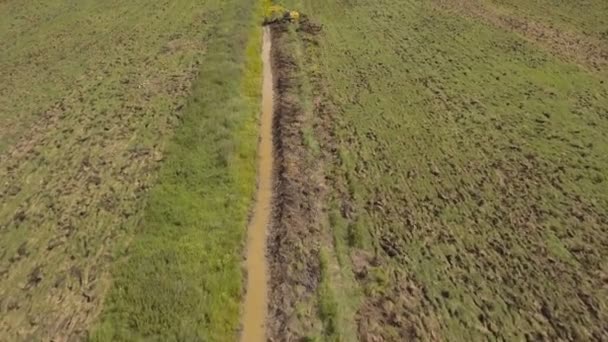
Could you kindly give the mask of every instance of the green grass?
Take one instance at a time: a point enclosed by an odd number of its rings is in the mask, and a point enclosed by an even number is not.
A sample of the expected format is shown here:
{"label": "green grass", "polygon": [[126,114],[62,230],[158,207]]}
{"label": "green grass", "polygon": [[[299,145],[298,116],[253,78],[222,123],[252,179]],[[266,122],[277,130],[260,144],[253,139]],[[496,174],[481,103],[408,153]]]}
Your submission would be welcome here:
{"label": "green grass", "polygon": [[335,298],[336,296],[332,288],[332,280],[329,274],[329,263],[327,253],[325,250],[320,255],[320,262],[321,282],[319,286],[319,315],[324,324],[324,338],[327,340],[339,340],[338,322],[339,308]]}
{"label": "green grass", "polygon": [[[608,239],[603,227],[608,217],[607,155],[608,151],[608,83],[604,78],[605,70],[594,73],[551,56],[549,52],[515,34],[473,19],[442,10],[431,1],[307,1],[297,8],[323,24],[320,63],[335,110],[334,117],[341,165],[331,172],[344,182],[349,194],[343,199],[353,207],[353,217],[333,228],[345,233],[337,234],[337,246],[349,246],[342,259],[361,249],[378,256],[378,265],[370,265],[370,274],[359,282],[365,294],[358,321],[360,332],[390,340],[412,337],[475,340],[495,337],[515,340],[538,337],[580,339],[601,336],[608,294],[601,284],[607,261],[603,251]],[[597,32],[603,30],[601,20],[586,22]],[[598,16],[604,14],[601,1],[592,1],[588,5],[600,9]],[[552,7],[546,20],[562,20]],[[537,1],[539,7],[550,6],[551,1]]]}
{"label": "green grass", "polygon": [[608,11],[608,3],[604,1],[587,1],[577,2],[561,0],[535,0],[531,1],[521,0],[490,0],[489,2],[494,4],[507,11],[522,16],[529,16],[535,20],[565,29],[565,30],[584,34],[601,39],[605,42],[608,42],[608,18],[606,14]]}
{"label": "green grass", "polygon": [[[321,280],[317,298],[303,305],[301,319],[311,320],[309,306],[317,308],[324,331],[310,333],[311,338],[349,341],[359,338],[392,340],[442,338],[448,340],[601,339],[608,310],[606,286],[608,201],[608,70],[593,72],[560,60],[533,43],[490,24],[443,10],[433,1],[292,0],[284,4],[323,24],[319,48],[293,43],[293,52],[300,65],[300,99],[307,116],[301,137],[314,158],[325,148],[314,127],[315,77],[321,75],[332,105],[337,163],[327,166],[331,183],[327,240],[321,255]],[[0,328],[0,340],[85,339],[98,341],[171,340],[235,340],[238,326],[243,277],[241,265],[247,215],[255,184],[255,147],[261,71],[259,22],[269,1],[131,1],[53,0],[41,2],[0,1]],[[606,43],[606,1],[590,0],[576,6],[557,0],[486,0],[513,16],[528,17],[576,35],[586,34]],[[353,278],[359,255],[376,256],[360,279]]]}
{"label": "green grass", "polygon": [[152,191],[144,220],[128,252],[128,261],[117,266],[113,289],[110,293],[102,319],[94,339],[108,341],[150,338],[161,340],[211,340],[218,341],[235,339],[239,318],[242,284],[241,260],[248,210],[255,186],[255,159],[261,76],[260,44],[261,40],[260,17],[256,1],[232,7],[231,17],[221,22],[215,30],[218,34],[209,46],[210,51],[182,123],[169,147],[167,160],[160,172],[158,184]]}
{"label": "green grass", "polygon": [[233,340],[238,324],[242,276],[240,268],[248,207],[255,185],[255,157],[261,66],[260,55],[262,1],[104,1],[65,1],[25,2],[9,0],[0,2],[0,166],[0,316],[0,340],[84,339],[93,324],[92,340]]}

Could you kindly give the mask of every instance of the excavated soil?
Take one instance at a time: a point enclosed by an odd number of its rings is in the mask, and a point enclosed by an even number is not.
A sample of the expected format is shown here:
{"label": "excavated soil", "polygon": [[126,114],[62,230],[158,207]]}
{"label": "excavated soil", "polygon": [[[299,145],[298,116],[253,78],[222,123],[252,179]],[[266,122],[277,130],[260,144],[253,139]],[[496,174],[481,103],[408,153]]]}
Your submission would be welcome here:
{"label": "excavated soil", "polygon": [[267,325],[267,332],[270,340],[298,340],[309,327],[300,326],[308,320],[299,319],[297,307],[305,303],[314,302],[314,297],[320,281],[320,270],[319,257],[322,235],[320,220],[324,191],[320,161],[313,158],[305,145],[302,129],[307,119],[301,101],[298,96],[300,92],[297,76],[298,66],[287,46],[288,38],[288,21],[277,21],[268,25],[272,33],[272,63],[274,71],[275,98],[274,125],[275,165],[275,201],[273,221],[269,235],[268,258],[270,272],[269,315]]}

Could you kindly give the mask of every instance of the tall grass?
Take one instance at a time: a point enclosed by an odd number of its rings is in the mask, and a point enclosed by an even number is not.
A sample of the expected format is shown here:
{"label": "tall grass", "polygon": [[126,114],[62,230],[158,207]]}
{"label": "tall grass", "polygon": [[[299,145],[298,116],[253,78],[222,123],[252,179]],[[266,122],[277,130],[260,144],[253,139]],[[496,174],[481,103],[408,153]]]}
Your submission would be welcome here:
{"label": "tall grass", "polygon": [[261,77],[261,30],[258,22],[262,15],[263,2],[250,0],[229,3],[208,44],[208,54],[201,68],[199,79],[180,126],[167,150],[167,158],[161,170],[158,183],[152,190],[143,220],[123,262],[115,267],[114,281],[99,323],[92,335],[93,341],[141,340],[206,340],[223,341],[235,339],[238,325],[242,292],[241,262],[248,211],[255,187],[255,161]]}

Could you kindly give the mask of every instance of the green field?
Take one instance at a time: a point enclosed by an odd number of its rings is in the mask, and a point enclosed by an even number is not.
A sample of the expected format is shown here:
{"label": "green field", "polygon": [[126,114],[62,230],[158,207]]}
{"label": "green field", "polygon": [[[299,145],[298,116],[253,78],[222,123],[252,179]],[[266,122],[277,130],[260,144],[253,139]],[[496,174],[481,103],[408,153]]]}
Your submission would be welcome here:
{"label": "green field", "polygon": [[69,1],[0,1],[0,231],[0,341],[90,339],[102,341],[149,339],[164,340],[230,340],[237,335],[241,294],[241,254],[248,207],[255,184],[255,145],[260,83],[261,1]]}
{"label": "green field", "polygon": [[485,0],[489,3],[496,5],[498,9],[511,13],[523,18],[527,17],[531,19],[551,26],[555,26],[567,32],[573,32],[584,35],[603,40],[605,44],[608,40],[608,10],[608,3],[604,1],[583,1],[579,2],[575,1],[559,0],[535,0],[531,1],[517,0]]}
{"label": "green field", "polygon": [[[509,26],[484,14],[504,12],[520,21],[534,20],[595,44],[596,51],[608,51],[606,36],[608,12],[604,0],[585,1],[583,7],[567,1],[412,1],[302,0],[289,3],[321,24],[319,59],[308,62],[313,79],[321,72],[328,102],[336,110],[332,115],[338,148],[334,164],[325,167],[334,181],[330,216],[334,250],[347,277],[328,274],[330,286],[319,286],[321,318],[332,327],[325,338],[349,340],[353,333],[364,341],[439,340],[532,339],[601,340],[607,336],[608,306],[608,232],[608,82],[607,55],[594,56],[562,54],[552,40],[538,40],[532,32]],[[484,7],[484,12],[467,13],[467,9]],[[584,63],[595,57],[600,64]],[[323,314],[329,304],[332,315]]]}
{"label": "green field", "polygon": [[[268,254],[270,278],[268,336],[274,340],[330,341],[487,340],[605,340],[608,336],[608,38],[608,2],[602,0],[287,0],[274,3],[299,12],[302,18],[275,22],[273,62],[277,90],[275,108],[276,187]],[[243,262],[247,221],[256,183],[256,149],[261,90],[261,23],[269,13],[270,0],[132,1],[55,0],[39,1],[0,0],[0,341],[230,341],[238,339],[244,282]]]}

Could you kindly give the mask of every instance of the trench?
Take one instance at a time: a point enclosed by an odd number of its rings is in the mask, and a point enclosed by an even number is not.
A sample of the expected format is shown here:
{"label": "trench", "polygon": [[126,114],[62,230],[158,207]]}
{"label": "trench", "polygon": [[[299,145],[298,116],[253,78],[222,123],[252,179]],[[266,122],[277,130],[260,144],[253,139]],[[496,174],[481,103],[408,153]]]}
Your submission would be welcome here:
{"label": "trench", "polygon": [[266,257],[266,249],[267,229],[270,223],[272,207],[273,189],[273,134],[272,130],[273,124],[274,98],[273,75],[271,65],[271,34],[268,27],[264,27],[262,55],[263,68],[262,109],[260,120],[260,134],[258,150],[258,157],[257,174],[258,183],[252,215],[248,227],[248,233],[246,253],[247,282],[242,325],[241,342],[251,342],[266,341],[266,328],[268,281],[268,267]]}

